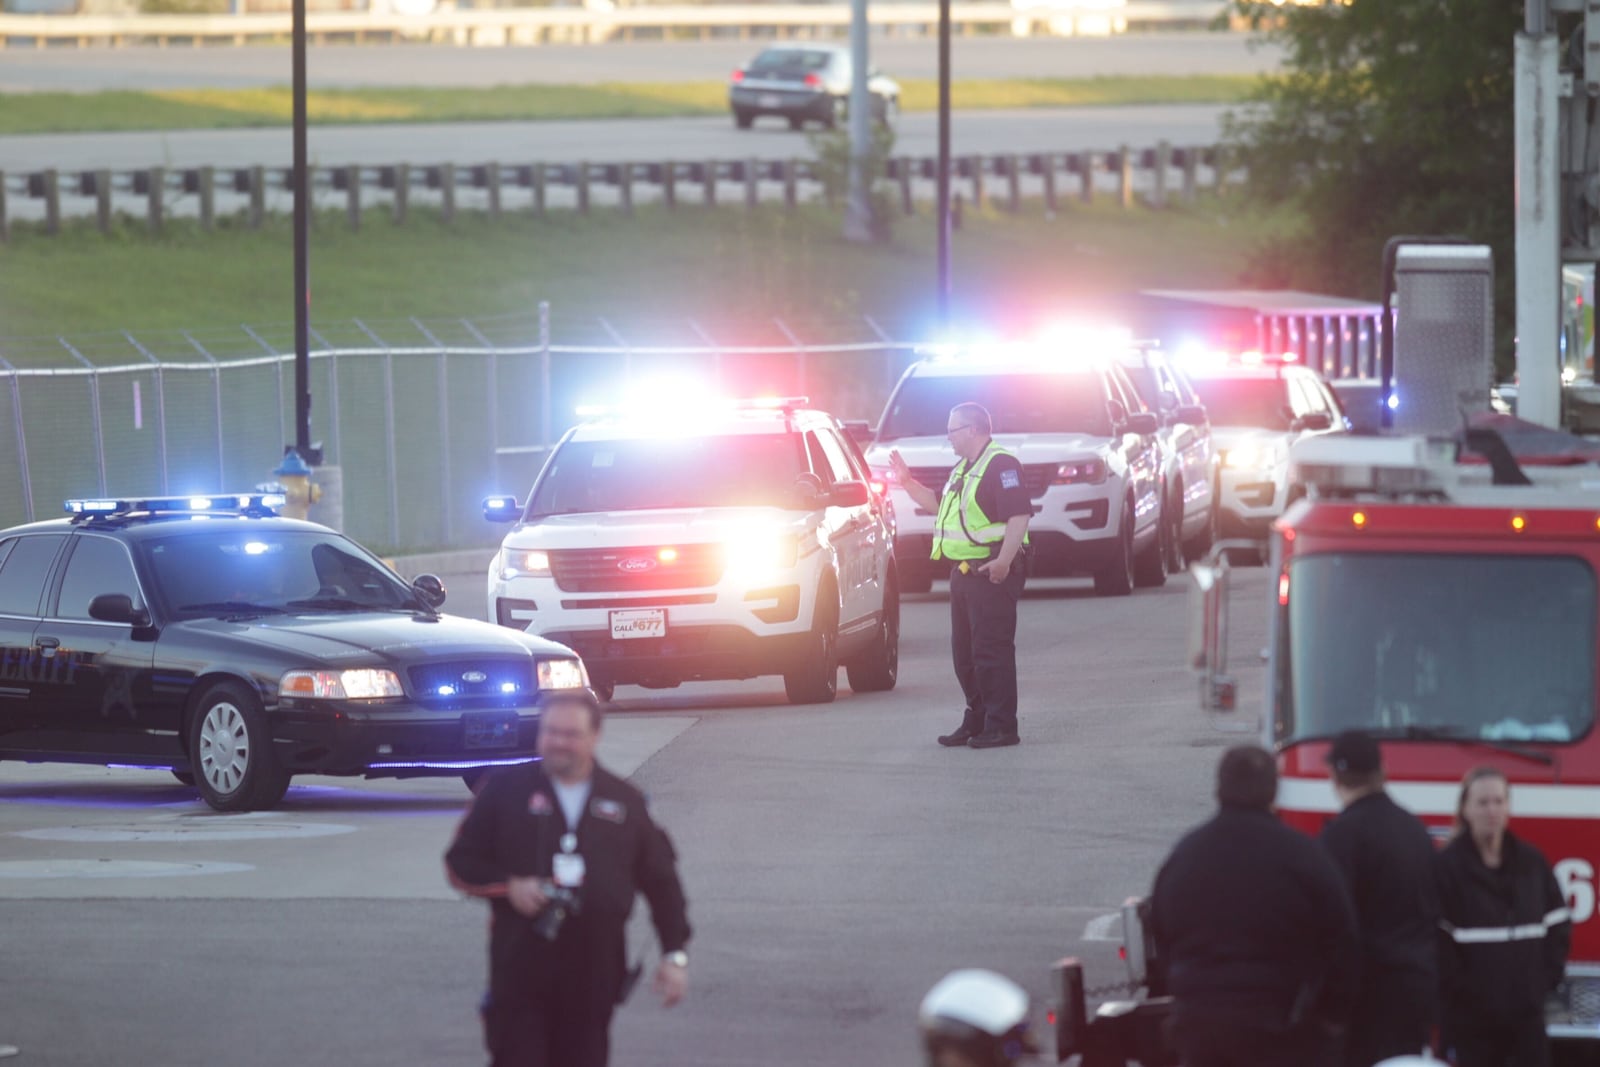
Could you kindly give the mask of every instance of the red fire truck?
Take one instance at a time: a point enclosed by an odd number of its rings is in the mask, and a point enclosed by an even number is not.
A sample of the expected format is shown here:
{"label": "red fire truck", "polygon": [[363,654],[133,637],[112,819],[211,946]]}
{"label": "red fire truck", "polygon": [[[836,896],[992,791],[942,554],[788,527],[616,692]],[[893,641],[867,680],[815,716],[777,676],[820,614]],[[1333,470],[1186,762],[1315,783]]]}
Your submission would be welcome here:
{"label": "red fire truck", "polygon": [[1600,921],[1596,920],[1597,869],[1600,865],[1600,671],[1600,466],[1583,440],[1492,415],[1477,417],[1460,442],[1426,437],[1316,438],[1294,446],[1294,476],[1309,494],[1273,527],[1263,716],[1237,709],[1237,687],[1227,672],[1227,544],[1217,545],[1216,562],[1193,567],[1191,659],[1203,675],[1201,701],[1220,727],[1254,735],[1279,754],[1281,816],[1290,824],[1314,834],[1338,810],[1324,761],[1332,738],[1345,729],[1364,729],[1380,739],[1391,795],[1423,819],[1441,841],[1452,832],[1461,779],[1470,768],[1492,764],[1511,780],[1512,829],[1543,851],[1566,893],[1575,930],[1563,1003],[1548,1016],[1551,1036],[1600,1052]]}

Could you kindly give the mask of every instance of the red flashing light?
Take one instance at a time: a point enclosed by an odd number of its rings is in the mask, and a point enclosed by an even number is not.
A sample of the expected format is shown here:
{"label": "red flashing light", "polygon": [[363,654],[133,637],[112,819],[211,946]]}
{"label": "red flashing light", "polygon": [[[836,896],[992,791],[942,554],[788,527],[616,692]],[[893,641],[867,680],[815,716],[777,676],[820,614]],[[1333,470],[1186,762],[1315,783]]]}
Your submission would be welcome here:
{"label": "red flashing light", "polygon": [[1289,602],[1289,575],[1286,571],[1280,575],[1278,586],[1278,602],[1279,606],[1287,606]]}
{"label": "red flashing light", "polygon": [[888,484],[886,480],[874,478],[869,480],[869,486],[871,490],[876,496],[881,497],[886,496],[888,489]]}
{"label": "red flashing light", "polygon": [[731,77],[731,81],[735,83],[742,82],[746,76],[746,72],[740,68],[733,71]]}
{"label": "red flashing light", "polygon": [[806,86],[812,88],[818,88],[822,87],[823,83],[821,76],[815,73],[807,73],[804,78],[803,81]]}

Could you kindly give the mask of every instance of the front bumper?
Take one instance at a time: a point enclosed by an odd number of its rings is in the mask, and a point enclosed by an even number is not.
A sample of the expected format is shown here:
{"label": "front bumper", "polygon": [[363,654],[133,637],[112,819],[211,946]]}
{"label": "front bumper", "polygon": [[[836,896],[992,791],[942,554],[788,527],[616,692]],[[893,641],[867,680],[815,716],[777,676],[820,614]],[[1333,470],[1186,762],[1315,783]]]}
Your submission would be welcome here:
{"label": "front bumper", "polygon": [[290,772],[377,777],[401,777],[460,774],[472,768],[525,762],[536,758],[540,707],[532,706],[429,709],[411,703],[365,707],[307,708],[302,703],[279,708],[270,715],[274,752],[281,766]]}
{"label": "front bumper", "polygon": [[1285,511],[1287,492],[1287,467],[1278,467],[1270,469],[1224,468],[1219,479],[1220,496],[1219,531],[1223,537],[1240,536],[1265,538],[1273,522]]}
{"label": "front bumper", "polygon": [[[1118,547],[1120,508],[1113,508],[1113,500],[1121,500],[1121,484],[1110,481],[1094,486],[1053,486],[1032,500],[1034,511],[1028,527],[1030,550],[1029,573],[1036,576],[1063,577],[1093,574],[1109,565]],[[936,578],[946,578],[949,570],[949,562],[930,560],[935,516],[918,508],[905,491],[894,488],[891,492],[898,522],[895,544],[897,564],[903,571],[912,568],[930,570]]]}
{"label": "front bumper", "polygon": [[786,672],[799,666],[815,647],[809,632],[761,636],[737,626],[713,625],[670,627],[666,637],[614,639],[608,630],[554,631],[543,635],[569,646],[579,653],[596,683],[626,684],[665,687],[692,680],[739,680]]}

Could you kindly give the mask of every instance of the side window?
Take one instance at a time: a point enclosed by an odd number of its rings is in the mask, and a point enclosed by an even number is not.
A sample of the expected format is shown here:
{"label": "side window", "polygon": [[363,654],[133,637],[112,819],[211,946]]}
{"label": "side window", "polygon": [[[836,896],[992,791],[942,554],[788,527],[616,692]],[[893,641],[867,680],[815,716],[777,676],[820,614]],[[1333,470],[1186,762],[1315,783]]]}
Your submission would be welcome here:
{"label": "side window", "polygon": [[1137,413],[1147,410],[1138,394],[1119,367],[1112,367],[1108,375],[1112,398],[1121,402],[1129,413]]}
{"label": "side window", "polygon": [[89,604],[95,597],[104,594],[121,593],[129,596],[136,606],[142,606],[142,600],[130,557],[126,549],[121,543],[106,537],[80,536],[67,563],[55,616],[64,619],[89,619]]}
{"label": "side window", "polygon": [[865,480],[863,475],[858,474],[852,467],[843,446],[832,430],[823,430],[817,434],[832,471],[834,480],[840,482]]}
{"label": "side window", "polygon": [[65,537],[61,534],[18,537],[0,568],[0,614],[35,616],[39,614],[41,596],[53,562]]}
{"label": "side window", "polygon": [[806,445],[812,471],[822,480],[825,488],[832,485],[834,478],[829,460],[818,439],[818,435],[813,431],[808,431],[805,435]]}
{"label": "side window", "polygon": [[1298,376],[1288,376],[1285,382],[1287,388],[1289,405],[1295,417],[1300,417],[1314,411],[1319,410],[1319,406],[1306,387],[1306,382]]}

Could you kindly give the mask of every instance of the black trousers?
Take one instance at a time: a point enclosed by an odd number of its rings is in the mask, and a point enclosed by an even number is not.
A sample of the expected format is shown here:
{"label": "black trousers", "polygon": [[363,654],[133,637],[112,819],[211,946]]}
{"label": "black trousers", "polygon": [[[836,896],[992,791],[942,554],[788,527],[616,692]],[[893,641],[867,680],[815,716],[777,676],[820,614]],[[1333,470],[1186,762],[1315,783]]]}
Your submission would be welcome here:
{"label": "black trousers", "polygon": [[1453,1025],[1447,1023],[1445,1035],[1446,1052],[1453,1052],[1455,1067],[1550,1067],[1551,1051],[1543,1018],[1541,1014],[1529,1018],[1523,1025],[1506,1027],[1480,1027],[1458,1021]]}
{"label": "black trousers", "polygon": [[1174,1017],[1168,1033],[1180,1056],[1181,1067],[1331,1067],[1337,1060],[1340,1044],[1337,1037],[1309,1028],[1299,1028],[1287,1032],[1258,1030],[1222,1019],[1190,1016]]}
{"label": "black trousers", "polygon": [[1346,1037],[1342,1061],[1345,1067],[1367,1067],[1393,1057],[1418,1055],[1423,1048],[1431,1045],[1437,1012],[1435,986],[1432,982],[1399,981],[1383,982],[1369,980],[1356,1004]]}
{"label": "black trousers", "polygon": [[1018,734],[1015,636],[1017,620],[1017,607],[1025,580],[1025,559],[1019,555],[1004,582],[994,583],[973,564],[965,575],[953,566],[950,578],[953,665],[967,704],[962,728],[971,733],[996,732],[1008,735]]}
{"label": "black trousers", "polygon": [[490,1058],[490,1067],[606,1067],[609,1057],[609,1027],[612,1011],[610,1005],[600,1005],[582,989],[564,995],[559,991],[542,996],[518,995],[526,991],[502,990],[486,995],[482,1008],[485,1042]]}

